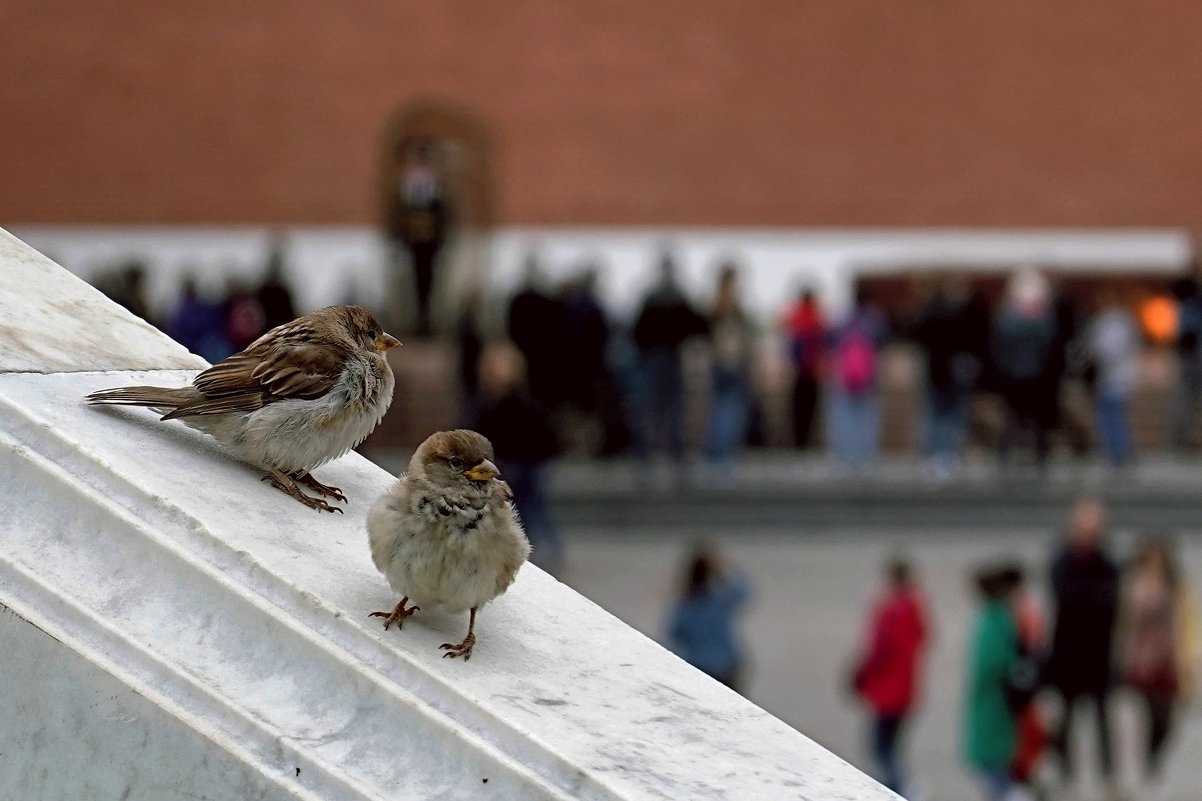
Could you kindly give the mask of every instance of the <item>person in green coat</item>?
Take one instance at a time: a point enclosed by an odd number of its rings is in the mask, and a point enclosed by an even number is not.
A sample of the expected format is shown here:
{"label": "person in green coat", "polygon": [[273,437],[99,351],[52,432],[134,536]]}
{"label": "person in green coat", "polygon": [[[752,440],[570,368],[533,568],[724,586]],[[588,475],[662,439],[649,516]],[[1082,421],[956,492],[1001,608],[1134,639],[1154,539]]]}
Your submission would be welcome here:
{"label": "person in green coat", "polygon": [[1011,767],[1017,746],[1017,727],[1007,696],[1007,676],[1019,656],[1018,632],[1007,600],[1012,584],[1000,568],[985,568],[975,576],[981,600],[971,639],[965,708],[963,748],[965,759],[982,780],[988,801],[1002,801],[1011,788]]}

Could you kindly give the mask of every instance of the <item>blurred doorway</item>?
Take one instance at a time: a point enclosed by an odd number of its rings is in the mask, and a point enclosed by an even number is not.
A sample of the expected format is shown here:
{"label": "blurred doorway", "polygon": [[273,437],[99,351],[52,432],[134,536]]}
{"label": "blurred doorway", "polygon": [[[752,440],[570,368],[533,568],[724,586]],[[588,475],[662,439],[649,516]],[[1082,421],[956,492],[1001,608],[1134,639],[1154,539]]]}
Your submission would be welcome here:
{"label": "blurred doorway", "polygon": [[443,99],[419,99],[403,105],[384,127],[380,190],[383,231],[389,245],[390,274],[387,325],[396,330],[426,336],[448,329],[448,322],[454,318],[461,298],[480,282],[486,264],[487,236],[496,219],[493,171],[493,143],[488,127],[473,111]]}

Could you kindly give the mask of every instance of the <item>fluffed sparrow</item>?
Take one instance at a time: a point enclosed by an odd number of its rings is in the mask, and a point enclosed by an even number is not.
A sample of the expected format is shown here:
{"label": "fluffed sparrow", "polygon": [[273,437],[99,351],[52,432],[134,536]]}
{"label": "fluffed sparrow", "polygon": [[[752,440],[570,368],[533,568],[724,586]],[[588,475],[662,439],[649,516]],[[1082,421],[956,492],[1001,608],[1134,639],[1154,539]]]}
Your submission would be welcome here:
{"label": "fluffed sparrow", "polygon": [[468,633],[461,643],[443,643],[444,657],[470,658],[475,641],[474,626],[478,609],[508,589],[531,550],[514,509],[508,485],[499,479],[490,442],[478,433],[466,430],[438,432],[425,440],[412,457],[407,471],[374,505],[366,519],[373,561],[402,599],[391,612],[372,612],[371,617],[383,617],[385,630],[395,621],[400,629],[402,621],[423,606],[440,605],[450,612],[470,611]]}
{"label": "fluffed sparrow", "polygon": [[[323,308],[272,329],[244,349],[200,373],[189,387],[175,388],[136,386],[97,391],[87,397],[88,403],[147,406],[162,414],[162,420],[179,419],[187,425],[210,434],[245,462],[269,471],[263,480],[313,509],[342,512],[323,498],[347,501],[341,490],[318,482],[309,471],[338,457],[362,442],[381,420],[391,401],[396,380],[384,354],[401,343],[383,330],[369,311],[358,306],[343,305]],[[302,485],[325,497],[314,497],[301,490]]]}

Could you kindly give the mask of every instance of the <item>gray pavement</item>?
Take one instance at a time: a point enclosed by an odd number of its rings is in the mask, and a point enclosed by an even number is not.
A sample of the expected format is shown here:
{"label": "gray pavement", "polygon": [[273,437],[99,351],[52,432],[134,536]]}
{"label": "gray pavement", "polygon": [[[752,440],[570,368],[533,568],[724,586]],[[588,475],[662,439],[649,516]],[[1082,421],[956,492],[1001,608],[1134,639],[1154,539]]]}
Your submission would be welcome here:
{"label": "gray pavement", "polygon": [[[879,566],[887,556],[902,550],[916,561],[935,618],[935,639],[928,666],[925,701],[908,740],[911,769],[926,788],[928,801],[968,801],[982,797],[959,757],[959,729],[966,634],[973,608],[966,577],[973,566],[997,556],[1018,556],[1033,570],[1041,570],[1051,544],[1047,535],[998,530],[959,537],[904,531],[833,530],[800,538],[767,532],[757,537],[699,528],[691,533],[719,542],[732,564],[751,578],[756,590],[755,603],[744,619],[744,632],[751,659],[748,695],[755,702],[856,765],[871,770],[864,748],[865,716],[841,691],[847,666],[855,654],[869,600],[876,587]],[[566,581],[609,611],[654,639],[661,639],[663,620],[675,587],[688,539],[665,538],[655,530],[625,531],[614,537],[597,530],[568,532]],[[1196,706],[1188,711],[1169,758],[1169,801],[1198,801],[1202,794],[1202,718]],[[1115,717],[1123,737],[1122,757],[1126,781],[1135,786],[1132,741],[1138,727],[1129,704],[1120,704]],[[1183,552],[1190,576],[1202,581],[1202,538],[1185,538]],[[1132,532],[1115,532],[1116,552],[1126,553]],[[1086,799],[1102,797],[1100,784],[1084,788]],[[1043,588],[1042,572],[1031,577],[1036,587]],[[1148,797],[1136,791],[1130,798],[1141,801]]]}

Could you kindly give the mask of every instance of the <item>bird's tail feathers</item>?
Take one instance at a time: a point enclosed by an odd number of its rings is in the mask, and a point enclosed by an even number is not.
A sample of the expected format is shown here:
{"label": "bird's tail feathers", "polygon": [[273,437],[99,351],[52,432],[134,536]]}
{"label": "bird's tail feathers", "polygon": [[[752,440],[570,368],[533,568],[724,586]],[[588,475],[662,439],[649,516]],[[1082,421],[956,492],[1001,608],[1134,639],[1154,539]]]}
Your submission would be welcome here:
{"label": "bird's tail feathers", "polygon": [[144,406],[171,410],[196,400],[197,392],[193,387],[172,388],[145,386],[131,386],[93,392],[85,398],[89,404],[127,405]]}

